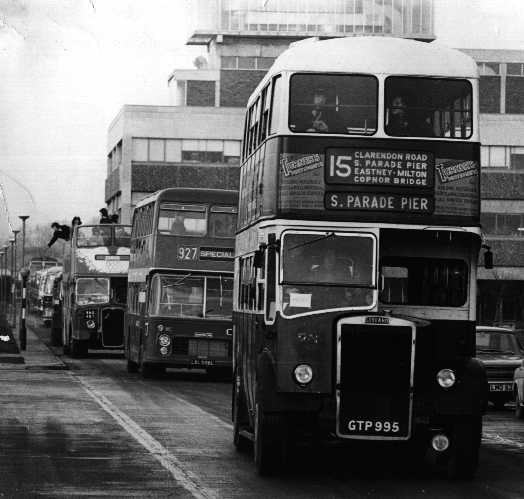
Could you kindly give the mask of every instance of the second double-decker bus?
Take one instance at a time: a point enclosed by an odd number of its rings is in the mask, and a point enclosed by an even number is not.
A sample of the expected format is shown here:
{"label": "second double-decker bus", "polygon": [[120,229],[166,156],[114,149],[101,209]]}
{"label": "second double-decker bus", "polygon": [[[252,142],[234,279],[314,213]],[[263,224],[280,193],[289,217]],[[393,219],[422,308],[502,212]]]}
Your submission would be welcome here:
{"label": "second double-decker bus", "polygon": [[129,262],[130,226],[114,224],[76,226],[71,239],[70,256],[66,258],[62,281],[62,318],[63,322],[62,337],[64,353],[79,356],[87,355],[89,349],[115,349],[123,347],[123,330],[127,288],[127,277]]}
{"label": "second double-decker bus", "polygon": [[458,51],[410,40],[375,37],[354,37],[296,44],[277,59],[248,102],[242,158],[235,268],[234,319],[234,391],[233,402],[234,444],[239,448],[253,439],[255,463],[260,474],[281,469],[288,447],[302,439],[330,439],[370,446],[378,443],[422,457],[428,453],[454,477],[472,475],[477,465],[486,395],[485,373],[475,354],[476,271],[481,244],[479,186],[478,74],[474,60]]}
{"label": "second double-decker bus", "polygon": [[152,377],[171,367],[204,368],[208,373],[219,376],[231,374],[232,306],[234,244],[234,233],[237,215],[238,193],[234,191],[186,188],[169,188],[142,199],[134,209],[129,278],[128,305],[126,314],[125,349],[128,372],[140,370],[143,377]]}

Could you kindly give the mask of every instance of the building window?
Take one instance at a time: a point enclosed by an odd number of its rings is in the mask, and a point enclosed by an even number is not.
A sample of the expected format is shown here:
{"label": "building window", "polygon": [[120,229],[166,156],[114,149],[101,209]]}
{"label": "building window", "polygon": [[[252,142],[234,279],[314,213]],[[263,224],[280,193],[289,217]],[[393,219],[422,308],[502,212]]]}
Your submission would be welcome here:
{"label": "building window", "polygon": [[509,114],[524,114],[524,78],[521,76],[508,76],[506,79],[505,112]]}
{"label": "building window", "polygon": [[137,138],[133,138],[133,153],[132,157],[133,161],[148,161],[148,139]]}
{"label": "building window", "polygon": [[181,140],[167,139],[166,141],[165,150],[166,156],[165,158],[167,162],[181,162]]}
{"label": "building window", "polygon": [[518,170],[524,170],[524,147],[511,147],[510,150],[510,165],[511,169]]}
{"label": "building window", "polygon": [[524,227],[524,216],[519,214],[495,213],[483,213],[481,216],[481,222],[484,232],[489,235],[520,237],[524,237],[524,232],[518,229]]}
{"label": "building window", "polygon": [[502,146],[481,146],[481,167],[498,168],[509,168],[509,155],[506,147]]}
{"label": "building window", "polygon": [[507,75],[516,76],[524,76],[524,64],[520,63],[508,63],[507,66],[507,72],[506,70]]}
{"label": "building window", "polygon": [[276,58],[270,57],[240,56],[221,56],[221,69],[223,70],[228,69],[239,70],[265,70],[269,69]]}
{"label": "building window", "polygon": [[160,162],[165,161],[164,148],[165,140],[159,139],[151,139],[149,142],[149,161]]}
{"label": "building window", "polygon": [[254,57],[245,57],[239,56],[238,59],[238,69],[256,69],[256,58]]}

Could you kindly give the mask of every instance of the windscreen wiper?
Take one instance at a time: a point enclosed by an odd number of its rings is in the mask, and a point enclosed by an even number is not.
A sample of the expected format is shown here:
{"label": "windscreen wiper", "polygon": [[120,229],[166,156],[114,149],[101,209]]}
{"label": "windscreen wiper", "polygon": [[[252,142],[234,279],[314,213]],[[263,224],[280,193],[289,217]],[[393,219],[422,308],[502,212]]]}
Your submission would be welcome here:
{"label": "windscreen wiper", "polygon": [[177,286],[181,284],[186,279],[192,275],[192,273],[190,273],[182,277],[181,278],[181,279],[174,283],[173,286]]}
{"label": "windscreen wiper", "polygon": [[294,246],[289,248],[288,251],[289,251],[302,247],[310,245],[317,242],[322,241],[335,236],[335,232],[331,232],[321,237],[311,240],[305,242]]}

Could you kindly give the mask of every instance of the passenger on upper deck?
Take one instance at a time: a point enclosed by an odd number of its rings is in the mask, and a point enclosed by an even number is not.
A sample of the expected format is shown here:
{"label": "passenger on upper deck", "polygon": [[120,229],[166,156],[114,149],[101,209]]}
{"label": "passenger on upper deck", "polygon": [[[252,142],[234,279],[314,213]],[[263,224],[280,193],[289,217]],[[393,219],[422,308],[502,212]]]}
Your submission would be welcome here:
{"label": "passenger on upper deck", "polygon": [[312,120],[307,132],[322,132],[324,133],[329,132],[328,115],[327,97],[324,89],[319,88],[314,91],[313,98],[313,109],[311,112],[311,118]]}
{"label": "passenger on upper deck", "polygon": [[389,135],[402,136],[410,135],[409,130],[409,123],[407,111],[407,103],[405,98],[401,95],[397,95],[392,98],[388,109],[387,132]]}
{"label": "passenger on upper deck", "polygon": [[62,239],[68,242],[70,235],[70,230],[69,226],[65,225],[61,225],[54,221],[51,226],[54,230],[53,236],[49,242],[47,247],[51,247],[58,239]]}
{"label": "passenger on upper deck", "polygon": [[112,223],[112,221],[110,217],[106,208],[101,208],[99,211],[101,215],[100,222],[98,223],[103,224]]}

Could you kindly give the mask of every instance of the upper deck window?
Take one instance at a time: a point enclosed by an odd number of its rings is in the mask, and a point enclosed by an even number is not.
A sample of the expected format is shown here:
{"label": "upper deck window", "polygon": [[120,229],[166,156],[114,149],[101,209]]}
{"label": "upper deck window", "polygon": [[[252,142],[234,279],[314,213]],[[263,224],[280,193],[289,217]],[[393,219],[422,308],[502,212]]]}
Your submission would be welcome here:
{"label": "upper deck window", "polygon": [[416,77],[388,77],[385,84],[385,130],[388,135],[395,136],[428,137],[459,139],[466,139],[472,136],[472,88],[470,82],[466,80]]}
{"label": "upper deck window", "polygon": [[230,206],[212,206],[210,211],[209,222],[209,237],[219,237],[230,238],[234,237],[237,217],[237,208]]}
{"label": "upper deck window", "polygon": [[106,226],[83,226],[77,228],[77,238],[76,243],[78,248],[87,247],[110,246],[112,238],[111,235],[112,228],[111,224]]}
{"label": "upper deck window", "polygon": [[289,127],[291,131],[296,132],[363,135],[371,135],[375,133],[377,128],[377,99],[378,83],[376,78],[372,76],[331,74],[296,74],[291,77],[290,92]]}
{"label": "upper deck window", "polygon": [[176,203],[162,203],[160,207],[160,212],[158,224],[159,233],[183,236],[204,236],[207,231],[207,211],[205,205],[184,204]]}
{"label": "upper deck window", "polygon": [[130,247],[131,232],[131,228],[132,227],[128,226],[114,225],[115,235],[115,246]]}

